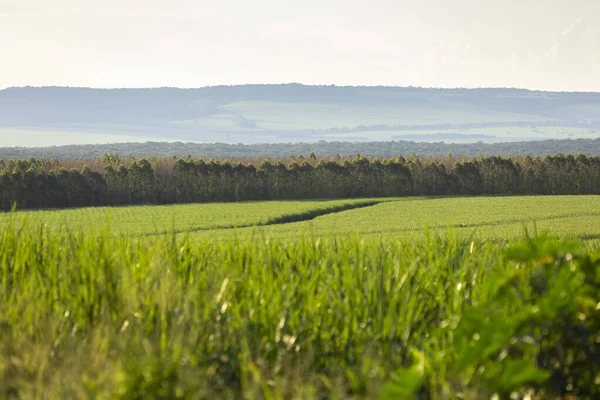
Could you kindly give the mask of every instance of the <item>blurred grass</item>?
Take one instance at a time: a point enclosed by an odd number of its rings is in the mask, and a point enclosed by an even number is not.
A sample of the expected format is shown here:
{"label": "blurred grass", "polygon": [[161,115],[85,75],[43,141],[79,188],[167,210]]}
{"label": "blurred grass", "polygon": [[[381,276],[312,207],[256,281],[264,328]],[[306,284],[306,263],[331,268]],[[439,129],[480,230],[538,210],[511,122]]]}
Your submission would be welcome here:
{"label": "blurred grass", "polygon": [[[20,230],[10,226],[0,232],[0,282],[2,306],[0,313],[0,395],[24,398],[233,398],[341,398],[374,396],[393,371],[407,362],[406,346],[416,346],[433,326],[461,311],[464,302],[478,298],[478,285],[497,264],[499,247],[491,244],[433,238],[421,242],[351,238],[335,239],[265,240],[193,241],[167,235],[147,240],[133,240],[106,232],[96,233],[48,230],[39,225]],[[450,289],[460,282],[472,282],[471,288],[458,294]]]}
{"label": "blurred grass", "polygon": [[[488,297],[489,277],[524,266],[503,262],[502,254],[514,239],[523,237],[521,221],[557,224],[556,234],[563,236],[585,231],[589,236],[598,231],[597,196],[405,199],[323,216],[310,221],[249,229],[159,235],[141,238],[139,234],[156,232],[178,215],[179,229],[227,222],[228,211],[246,221],[264,221],[294,212],[322,209],[349,202],[290,202],[117,208],[111,224],[102,223],[107,210],[95,209],[3,214],[0,241],[0,398],[21,398],[192,399],[211,398],[319,399],[376,398],[398,369],[413,364],[410,349],[420,349],[439,325],[460,318],[466,308]],[[598,239],[579,243],[590,253],[600,252]],[[442,368],[434,376],[441,381],[449,379]],[[479,392],[464,392],[463,398],[480,398]],[[488,236],[473,234],[486,227]],[[496,229],[507,229],[506,234],[495,236]],[[435,342],[443,354],[445,341]]]}

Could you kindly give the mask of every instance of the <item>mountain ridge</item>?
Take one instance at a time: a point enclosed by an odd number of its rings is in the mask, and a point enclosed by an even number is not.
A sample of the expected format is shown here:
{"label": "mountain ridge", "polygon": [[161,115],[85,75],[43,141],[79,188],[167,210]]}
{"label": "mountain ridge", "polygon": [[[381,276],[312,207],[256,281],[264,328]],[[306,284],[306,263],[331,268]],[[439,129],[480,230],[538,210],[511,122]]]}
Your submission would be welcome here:
{"label": "mountain ridge", "polygon": [[[361,140],[392,140],[397,130],[410,135],[431,134],[440,135],[449,134],[448,140],[468,141],[474,136],[487,138],[491,142],[535,139],[595,137],[600,126],[600,92],[558,92],[511,88],[426,88],[416,87],[309,85],[290,83],[207,86],[200,88],[127,88],[105,89],[74,87],[16,87],[0,90],[0,147],[15,146],[36,146],[122,142],[131,141],[171,141],[247,143],[284,142],[313,142],[321,140],[351,140],[356,137],[347,133],[361,131]],[[359,127],[378,127],[386,127],[382,130],[359,130]]]}

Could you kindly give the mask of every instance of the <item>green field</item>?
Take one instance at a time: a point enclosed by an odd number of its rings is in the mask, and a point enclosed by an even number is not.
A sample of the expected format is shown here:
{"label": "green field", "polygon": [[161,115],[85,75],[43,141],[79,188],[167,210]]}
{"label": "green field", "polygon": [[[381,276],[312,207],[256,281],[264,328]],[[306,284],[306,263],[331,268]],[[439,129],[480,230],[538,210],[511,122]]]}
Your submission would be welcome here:
{"label": "green field", "polygon": [[189,234],[192,239],[240,237],[259,235],[292,239],[307,235],[329,237],[343,235],[411,237],[424,238],[424,231],[442,235],[452,232],[466,237],[512,239],[523,237],[526,228],[529,232],[536,230],[558,237],[571,236],[585,238],[600,236],[600,196],[517,196],[512,197],[399,198],[344,200],[300,201],[267,201],[235,203],[186,204],[182,205],[88,208],[68,210],[34,211],[0,214],[0,224],[10,220],[29,223],[39,222],[52,229],[108,231],[114,234],[124,234],[137,237],[170,233]]}
{"label": "green field", "polygon": [[[423,238],[425,230],[439,234],[446,234],[450,231],[465,237],[515,239],[523,237],[526,229],[532,232],[536,230],[560,237],[568,236],[587,237],[600,236],[600,196],[520,196],[518,197],[436,198],[410,198],[386,201],[369,207],[324,215],[308,221],[282,225],[275,225],[258,229],[249,228],[234,230],[239,235],[251,235],[257,232],[275,237],[296,237],[306,234],[321,236],[334,236],[342,234],[352,234]],[[218,232],[199,232],[193,236],[214,235]],[[219,235],[231,235],[231,230],[218,230]]]}
{"label": "green field", "polygon": [[[231,203],[107,208],[4,213],[0,219],[0,398],[201,399],[423,399],[596,398],[600,393],[600,247],[600,196],[421,198]],[[532,237],[533,224],[557,238]]]}
{"label": "green field", "polygon": [[73,231],[101,231],[106,230],[116,234],[126,234],[132,236],[144,236],[168,233],[187,233],[220,229],[228,229],[269,225],[313,217],[320,215],[373,204],[376,200],[336,200],[332,201],[285,201],[229,203],[192,204],[161,206],[112,207],[41,211],[27,211],[14,214],[0,214],[0,224],[12,220],[16,223],[40,223],[51,229],[65,229]]}

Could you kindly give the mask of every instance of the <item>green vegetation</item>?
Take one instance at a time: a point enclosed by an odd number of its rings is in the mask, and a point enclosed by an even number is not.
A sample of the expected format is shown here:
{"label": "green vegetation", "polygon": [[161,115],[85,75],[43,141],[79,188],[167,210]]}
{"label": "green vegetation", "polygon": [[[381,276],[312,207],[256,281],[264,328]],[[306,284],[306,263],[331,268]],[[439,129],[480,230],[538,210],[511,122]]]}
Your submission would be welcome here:
{"label": "green vegetation", "polygon": [[206,160],[189,157],[172,159],[123,159],[117,155],[109,154],[93,162],[91,167],[79,161],[35,160],[37,159],[0,161],[0,209],[9,210],[15,205],[20,209],[57,208],[112,205],[226,202],[257,200],[324,199],[457,195],[565,195],[600,194],[600,156],[558,154],[554,156],[505,158],[494,156],[470,159],[446,157],[442,159],[397,156],[389,159],[369,158],[360,155],[350,158],[319,159],[312,153],[307,157],[290,156],[287,161],[266,159],[243,163],[226,160]]}
{"label": "green vegetation", "polygon": [[[183,90],[173,88],[109,90],[74,88],[11,88],[0,91],[0,138],[0,146],[105,141],[183,140],[212,141],[216,136],[230,143],[309,142],[293,144],[221,144],[157,143],[0,150],[0,255],[0,399],[335,399],[428,400],[433,399],[564,400],[600,399],[600,149],[600,93],[555,93],[508,89],[441,89],[289,85],[233,86]],[[328,140],[383,141],[363,143],[324,142]],[[586,139],[533,141],[540,139],[573,137]]]}
{"label": "green vegetation", "polygon": [[423,239],[426,230],[433,234],[444,236],[451,231],[462,236],[480,239],[517,239],[523,236],[525,230],[547,232],[557,237],[592,238],[600,237],[600,196],[522,196],[472,197],[419,197],[343,200],[249,202],[233,203],[185,204],[180,205],[85,208],[64,210],[24,211],[16,213],[0,213],[0,227],[11,223],[16,226],[43,225],[54,233],[63,229],[75,232],[95,232],[105,229],[113,234],[140,237],[172,233],[189,236],[193,240],[216,238],[222,239],[264,237],[298,240],[303,236],[336,237],[356,234],[361,236]]}
{"label": "green vegetation", "polygon": [[[199,399],[455,399],[594,399],[600,394],[600,228],[599,196],[415,197],[378,199],[221,203],[20,211],[0,215],[0,398]],[[547,229],[552,238],[537,234]]]}
{"label": "green vegetation", "polygon": [[10,222],[18,225],[39,223],[55,231],[64,228],[73,231],[90,232],[108,228],[113,234],[125,234],[133,236],[146,236],[164,233],[187,233],[206,230],[239,228],[251,226],[263,226],[305,220],[330,213],[371,205],[376,202],[369,200],[339,200],[337,201],[284,201],[232,203],[186,204],[174,206],[151,206],[84,208],[65,210],[26,211],[15,214],[0,213],[0,226],[5,226]]}
{"label": "green vegetation", "polygon": [[[372,236],[414,237],[419,240],[423,238],[423,232],[426,227],[431,233],[445,235],[450,231],[465,237],[473,236],[482,239],[517,239],[523,236],[524,230],[546,232],[559,237],[570,236],[580,238],[600,238],[600,196],[517,196],[511,197],[501,196],[497,197],[412,198],[399,199],[359,209],[325,215],[309,221],[286,225],[275,225],[259,229],[249,228],[235,230],[236,235],[247,237],[258,233],[272,237],[296,238],[302,235],[315,233],[321,236],[337,236],[348,233]],[[226,237],[232,234],[230,229],[195,233],[192,237],[200,238],[208,235]]]}
{"label": "green vegetation", "polygon": [[10,224],[0,230],[0,396],[8,398],[99,398],[114,399],[165,398],[333,399],[362,398],[402,399],[419,398],[508,398],[514,392],[540,399],[571,395],[591,398],[599,393],[598,347],[600,286],[600,249],[596,242],[570,244],[552,240],[537,239],[517,245],[432,236],[417,241],[349,236],[326,238],[305,236],[291,240],[267,238],[192,241],[170,235],[134,240],[106,232],[57,232],[33,223],[21,230]]}

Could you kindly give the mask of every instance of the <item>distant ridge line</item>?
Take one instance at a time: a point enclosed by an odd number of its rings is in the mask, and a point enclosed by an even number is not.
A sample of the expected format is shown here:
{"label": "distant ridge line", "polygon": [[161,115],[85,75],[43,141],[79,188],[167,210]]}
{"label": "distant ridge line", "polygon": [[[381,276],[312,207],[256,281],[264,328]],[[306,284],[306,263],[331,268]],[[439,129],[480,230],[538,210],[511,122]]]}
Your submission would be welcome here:
{"label": "distant ridge line", "polygon": [[234,84],[230,85],[224,84],[193,87],[162,86],[150,87],[97,87],[79,86],[37,85],[11,86],[0,88],[0,92],[7,90],[32,89],[61,89],[84,90],[111,91],[124,90],[133,91],[137,90],[141,91],[156,90],[175,90],[188,91],[210,89],[237,88],[282,87],[285,86],[293,87],[318,88],[359,89],[383,89],[447,91],[483,91],[487,90],[498,91],[517,91],[537,93],[580,94],[600,94],[600,91],[564,90],[555,90],[528,88],[492,86],[488,87],[437,87],[421,86],[373,85],[340,85],[332,84],[328,85],[310,84],[306,84],[295,82],[287,82],[285,83],[260,83]]}
{"label": "distant ridge line", "polygon": [[291,156],[308,155],[313,152],[319,157],[350,156],[361,154],[365,156],[388,157],[417,155],[425,157],[464,156],[470,157],[491,155],[506,156],[538,156],[559,154],[584,154],[589,156],[600,155],[600,137],[593,139],[556,139],[516,142],[484,143],[459,143],[398,141],[344,142],[340,141],[305,143],[239,144],[218,143],[166,142],[123,143],[88,145],[72,145],[34,148],[16,147],[0,147],[0,159],[46,158],[69,159],[97,159],[108,153],[117,154],[123,157],[144,157],[155,156],[164,158],[191,155],[195,157],[212,158],[287,158]]}

